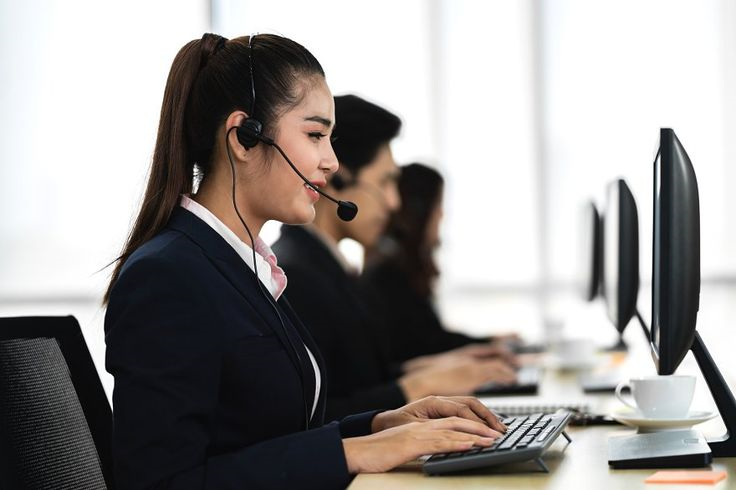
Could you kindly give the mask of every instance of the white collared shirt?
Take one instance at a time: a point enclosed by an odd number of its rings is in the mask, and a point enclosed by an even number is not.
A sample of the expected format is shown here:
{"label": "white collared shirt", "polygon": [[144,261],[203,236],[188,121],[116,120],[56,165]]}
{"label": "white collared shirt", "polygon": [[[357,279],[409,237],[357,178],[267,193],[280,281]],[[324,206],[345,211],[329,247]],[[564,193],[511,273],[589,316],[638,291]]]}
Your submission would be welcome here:
{"label": "white collared shirt", "polygon": [[[181,199],[180,205],[194,214],[206,223],[225,239],[248,266],[251,270],[255,271],[253,260],[253,249],[239,238],[236,234],[204,206],[184,194]],[[259,237],[255,237],[255,256],[258,278],[277,301],[287,285],[287,279],[285,273],[277,264],[276,256],[268,245]]]}
{"label": "white collared shirt", "polygon": [[[250,269],[255,272],[253,261],[253,249],[244,242],[218,218],[205,207],[186,195],[181,195],[180,206],[191,212],[206,223],[224,239],[238,254]],[[257,273],[259,279],[276,301],[280,297],[287,285],[287,278],[282,268],[277,265],[277,258],[271,249],[260,237],[256,237],[254,241],[255,245]],[[318,400],[321,387],[321,374],[313,354],[305,344],[305,347],[312,365],[315,378],[315,394],[310,419],[314,414]]]}

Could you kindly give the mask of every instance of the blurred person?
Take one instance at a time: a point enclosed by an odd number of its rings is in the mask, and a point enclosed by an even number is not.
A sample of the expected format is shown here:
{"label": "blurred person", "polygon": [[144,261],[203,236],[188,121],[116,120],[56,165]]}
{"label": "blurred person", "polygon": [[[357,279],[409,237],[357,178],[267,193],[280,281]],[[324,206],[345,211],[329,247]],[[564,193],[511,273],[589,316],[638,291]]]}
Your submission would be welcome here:
{"label": "blurred person", "polygon": [[398,184],[401,207],[393,213],[383,235],[373,248],[366,251],[366,265],[361,278],[364,287],[373,293],[367,296],[377,301],[372,306],[391,312],[386,317],[389,324],[385,330],[389,336],[387,343],[390,348],[389,356],[393,362],[406,363],[405,367],[408,371],[438,360],[436,354],[467,355],[487,356],[495,351],[501,355],[507,355],[506,340],[515,336],[481,338],[450,331],[443,324],[433,303],[436,283],[440,272],[435,259],[435,252],[440,244],[440,225],[443,214],[443,198],[444,180],[438,171],[422,164],[414,163],[402,167]]}

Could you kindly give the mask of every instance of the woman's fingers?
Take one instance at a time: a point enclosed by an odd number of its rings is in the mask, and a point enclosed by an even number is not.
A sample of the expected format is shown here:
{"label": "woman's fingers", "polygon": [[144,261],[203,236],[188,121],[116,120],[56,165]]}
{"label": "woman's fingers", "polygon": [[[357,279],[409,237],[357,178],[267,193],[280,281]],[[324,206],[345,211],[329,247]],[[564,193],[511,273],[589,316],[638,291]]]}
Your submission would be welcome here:
{"label": "woman's fingers", "polygon": [[505,433],[506,427],[500,420],[497,415],[487,408],[481,401],[474,397],[470,396],[462,396],[446,397],[432,396],[415,403],[416,408],[412,411],[414,417],[428,419],[438,419],[444,417],[459,417],[486,425],[500,433]]}
{"label": "woman's fingers", "polygon": [[[421,424],[424,426],[418,429],[423,432],[420,434],[415,434],[413,440],[417,441],[416,436],[422,441],[417,444],[416,450],[418,451],[412,456],[417,457],[424,454],[432,454],[440,452],[449,452],[469,450],[473,447],[489,447],[497,438],[497,436],[489,437],[461,430],[469,428],[458,426],[453,427],[446,423],[444,424]],[[450,419],[442,419],[442,421],[446,421]]]}
{"label": "woman's fingers", "polygon": [[462,413],[472,412],[476,417],[465,416],[472,420],[478,420],[486,424],[498,432],[505,433],[507,429],[498,416],[484,405],[481,401],[474,397],[468,396],[459,396],[446,399],[465,407]]}
{"label": "woman's fingers", "polygon": [[500,421],[497,416],[486,407],[476,398],[468,396],[466,397],[456,397],[440,398],[440,402],[442,403],[441,412],[436,413],[436,416],[446,417],[451,416],[461,417],[470,420],[486,425],[500,433],[504,433],[507,429]]}
{"label": "woman's fingers", "polygon": [[456,416],[455,416],[432,420],[426,423],[431,424],[431,429],[445,430],[449,430],[457,432],[463,432],[468,434],[491,438],[495,439],[501,436],[501,432],[491,428],[483,422],[479,422]]}

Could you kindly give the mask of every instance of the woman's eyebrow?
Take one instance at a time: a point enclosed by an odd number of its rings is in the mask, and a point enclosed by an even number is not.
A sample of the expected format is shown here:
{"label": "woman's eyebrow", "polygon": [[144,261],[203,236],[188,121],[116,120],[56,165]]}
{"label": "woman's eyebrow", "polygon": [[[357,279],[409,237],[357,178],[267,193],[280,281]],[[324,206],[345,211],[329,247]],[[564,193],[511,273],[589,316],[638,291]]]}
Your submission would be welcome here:
{"label": "woman's eyebrow", "polygon": [[321,124],[328,128],[332,127],[332,121],[326,118],[319,116],[314,115],[316,116],[309,116],[304,118],[304,121],[308,121],[320,123]]}

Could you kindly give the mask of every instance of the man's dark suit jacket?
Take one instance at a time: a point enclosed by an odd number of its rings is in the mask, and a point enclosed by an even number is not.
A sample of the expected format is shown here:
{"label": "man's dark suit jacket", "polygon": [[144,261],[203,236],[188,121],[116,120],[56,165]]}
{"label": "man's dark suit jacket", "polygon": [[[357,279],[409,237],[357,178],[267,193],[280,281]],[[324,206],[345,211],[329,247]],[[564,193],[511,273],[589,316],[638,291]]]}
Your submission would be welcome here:
{"label": "man's dark suit jacket", "polygon": [[407,402],[381,346],[381,318],[373,315],[365,305],[356,279],[349,276],[333,254],[318,237],[304,227],[283,225],[281,229],[281,235],[273,247],[280,266],[284,268],[288,279],[286,293],[299,316],[312,334],[324,358],[330,378],[330,383],[327,389],[327,413],[329,418],[367,410],[396,408]]}
{"label": "man's dark suit jacket", "polygon": [[[278,303],[284,326],[256,282],[255,275],[223,237],[189,211],[177,208],[166,228],[128,258],[112,291],[105,320],[107,350],[106,367],[115,378],[113,451],[118,489],[169,488],[173,489],[344,488],[350,481],[341,438],[369,434],[373,414],[358,415],[324,426],[326,376],[318,348],[283,296]],[[311,412],[314,395],[314,374],[304,344],[312,351],[323,374],[321,394],[309,430],[305,430],[305,400]],[[289,334],[301,361],[301,366],[287,338]],[[332,305],[316,304],[315,309],[328,308]]]}

